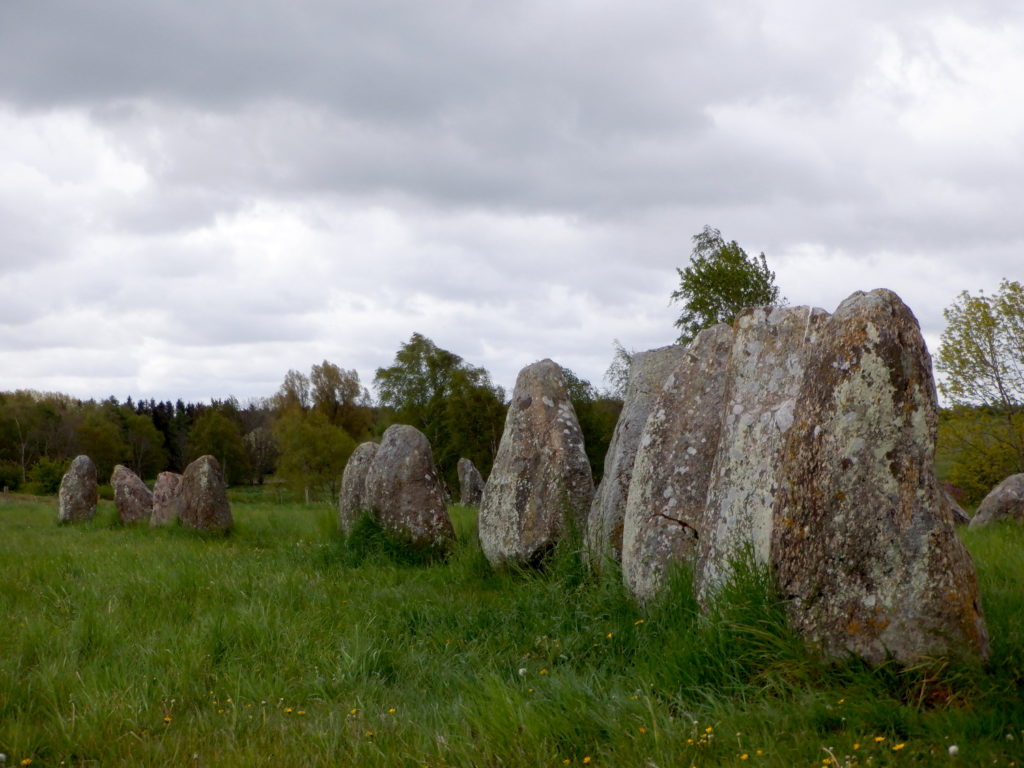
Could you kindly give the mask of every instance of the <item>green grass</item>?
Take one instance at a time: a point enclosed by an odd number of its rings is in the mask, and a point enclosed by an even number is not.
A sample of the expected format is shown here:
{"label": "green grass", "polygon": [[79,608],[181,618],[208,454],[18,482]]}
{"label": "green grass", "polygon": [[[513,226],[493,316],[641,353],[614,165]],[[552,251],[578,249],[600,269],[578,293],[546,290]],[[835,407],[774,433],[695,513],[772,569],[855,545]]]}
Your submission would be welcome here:
{"label": "green grass", "polygon": [[228,537],[205,537],[180,529],[121,528],[109,502],[102,502],[96,522],[58,527],[53,500],[9,496],[0,501],[0,748],[12,766],[31,758],[32,765],[305,766],[580,766],[587,757],[591,766],[819,766],[831,754],[851,765],[1024,765],[1024,529],[1014,525],[964,534],[978,564],[994,653],[986,666],[937,661],[911,670],[846,664],[825,666],[789,633],[763,572],[745,570],[716,609],[703,614],[691,598],[686,572],[679,572],[665,600],[643,612],[629,600],[616,576],[589,576],[571,543],[558,548],[542,572],[490,569],[479,550],[472,511],[453,507],[458,542],[446,558],[407,554],[370,525],[346,541],[337,535],[334,508],[263,502],[264,494],[233,496],[237,529]]}

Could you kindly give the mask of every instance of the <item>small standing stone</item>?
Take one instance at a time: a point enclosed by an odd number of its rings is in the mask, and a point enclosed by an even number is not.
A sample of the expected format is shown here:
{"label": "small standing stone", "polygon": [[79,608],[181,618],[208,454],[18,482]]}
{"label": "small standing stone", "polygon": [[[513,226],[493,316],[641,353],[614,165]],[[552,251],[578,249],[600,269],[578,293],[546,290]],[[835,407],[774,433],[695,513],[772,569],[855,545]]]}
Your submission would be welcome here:
{"label": "small standing stone", "polygon": [[361,514],[368,510],[366,482],[369,469],[378,450],[378,444],[371,442],[365,442],[357,446],[347,462],[343,472],[339,502],[339,521],[341,529],[345,534],[349,533]]}
{"label": "small standing stone", "polygon": [[89,456],[81,455],[74,459],[69,469],[62,478],[59,490],[59,504],[58,521],[63,523],[93,520],[98,502],[98,492],[96,468]]}
{"label": "small standing stone", "polygon": [[457,470],[460,486],[460,503],[465,506],[478,506],[481,500],[484,486],[484,481],[480,473],[469,458],[460,458],[457,465]]}
{"label": "small standing stone", "polygon": [[220,466],[215,457],[204,454],[186,467],[181,484],[181,522],[185,527],[207,531],[229,531],[233,525],[232,515],[226,492],[226,486]]}
{"label": "small standing stone", "polygon": [[996,486],[983,500],[969,526],[972,530],[1003,520],[1013,520],[1024,525],[1024,473],[1009,476]]}
{"label": "small standing stone", "polygon": [[149,519],[153,509],[153,495],[143,481],[131,469],[119,464],[114,468],[110,481],[114,494],[114,500],[121,522],[127,524]]}
{"label": "small standing stone", "polygon": [[158,475],[153,491],[153,509],[150,521],[152,526],[156,526],[172,524],[180,518],[182,505],[181,498],[181,485],[183,478],[182,474],[166,471]]}

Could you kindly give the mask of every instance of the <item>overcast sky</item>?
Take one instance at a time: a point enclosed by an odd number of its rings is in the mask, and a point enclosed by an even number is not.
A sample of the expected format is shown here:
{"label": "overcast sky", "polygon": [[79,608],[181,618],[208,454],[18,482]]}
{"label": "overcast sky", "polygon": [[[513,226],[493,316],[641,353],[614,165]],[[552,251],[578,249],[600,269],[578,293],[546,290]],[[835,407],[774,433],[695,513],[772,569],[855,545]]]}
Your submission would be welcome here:
{"label": "overcast sky", "polygon": [[1016,0],[836,0],[740,0],[736,2],[399,0],[209,0],[201,4],[172,0],[1,0],[0,25],[0,390],[31,388],[91,397],[189,399],[272,395],[290,367],[304,371],[323,359],[357,370],[366,385],[415,330],[488,371],[509,389],[520,367],[548,356],[599,385],[618,338],[628,349],[670,344],[679,309],[667,303],[697,233],[708,223],[753,254],[764,251],[789,302],[832,309],[853,290],[889,287],[901,295],[920,320],[933,353],[943,327],[942,312],[962,290],[995,289],[1001,277],[1024,280],[1024,4]]}

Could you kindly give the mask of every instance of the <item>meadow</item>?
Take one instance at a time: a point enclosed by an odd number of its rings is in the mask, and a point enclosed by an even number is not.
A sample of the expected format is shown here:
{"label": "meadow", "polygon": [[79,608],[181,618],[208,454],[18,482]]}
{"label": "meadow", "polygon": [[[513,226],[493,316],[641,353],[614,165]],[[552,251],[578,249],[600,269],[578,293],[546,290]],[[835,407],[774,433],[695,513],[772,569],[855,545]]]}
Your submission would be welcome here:
{"label": "meadow", "polygon": [[710,612],[699,611],[682,570],[661,602],[642,610],[629,599],[615,573],[594,577],[581,563],[578,546],[566,542],[540,572],[491,569],[477,545],[473,510],[452,507],[459,542],[445,559],[409,553],[367,521],[347,540],[339,535],[333,506],[297,504],[249,493],[232,495],[237,529],[227,537],[208,537],[176,528],[122,527],[109,500],[89,524],[59,527],[53,498],[0,496],[0,746],[8,766],[454,766],[773,766],[1024,765],[1024,526],[1002,526],[962,534],[977,563],[992,645],[990,661],[932,660],[911,668],[821,662],[790,633],[765,573],[746,567]]}

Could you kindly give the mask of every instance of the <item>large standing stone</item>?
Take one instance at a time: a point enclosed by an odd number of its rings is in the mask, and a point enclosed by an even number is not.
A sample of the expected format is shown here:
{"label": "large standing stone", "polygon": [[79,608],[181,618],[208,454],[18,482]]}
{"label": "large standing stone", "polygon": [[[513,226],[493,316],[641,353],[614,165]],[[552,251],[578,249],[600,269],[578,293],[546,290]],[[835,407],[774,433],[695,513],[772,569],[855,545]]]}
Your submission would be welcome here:
{"label": "large standing stone", "polygon": [[230,506],[227,499],[226,487],[220,466],[215,457],[205,454],[186,466],[181,485],[181,523],[188,528],[210,531],[226,531],[232,529],[233,521]]}
{"label": "large standing stone", "polygon": [[429,441],[422,432],[409,425],[392,425],[385,432],[369,467],[366,478],[366,503],[383,527],[409,540],[416,547],[445,547],[454,537],[454,531],[446,507],[444,491],[433,461]]}
{"label": "large standing stone", "polygon": [[484,481],[480,473],[469,458],[460,458],[457,464],[457,470],[460,486],[460,503],[466,506],[479,506],[484,486]]}
{"label": "large standing stone", "polygon": [[349,533],[361,514],[368,509],[366,487],[366,481],[370,466],[378,450],[378,444],[371,442],[365,442],[357,446],[347,462],[343,472],[339,502],[339,521],[342,532]]}
{"label": "large standing stone", "polygon": [[494,465],[484,489],[479,516],[479,535],[484,554],[492,564],[506,563],[537,564],[571,526],[582,532],[593,494],[593,481],[578,421],[566,389],[562,368],[549,359],[526,367],[519,373]]}
{"label": "large standing stone", "polygon": [[114,500],[121,522],[127,524],[149,519],[153,509],[153,495],[143,481],[131,469],[119,464],[114,468],[110,481],[114,494]]}
{"label": "large standing stone", "polygon": [[695,586],[704,600],[727,580],[731,573],[730,562],[744,551],[751,551],[756,561],[765,564],[769,561],[773,508],[784,440],[792,424],[797,396],[803,383],[807,348],[813,345],[818,328],[829,315],[822,309],[803,306],[750,308],[740,312],[734,324],[735,336],[726,373],[726,385],[720,441],[711,476],[695,572]]}
{"label": "large standing stone", "polygon": [[587,523],[586,539],[588,559],[597,570],[602,570],[607,557],[616,562],[621,561],[625,510],[637,452],[648,416],[669,375],[682,359],[685,349],[684,345],[672,345],[634,354],[631,363],[622,407],[605,459],[602,479],[596,490]]}
{"label": "large standing stone", "polygon": [[626,504],[622,550],[623,580],[634,595],[644,601],[651,599],[663,584],[665,575],[670,565],[694,559],[712,468],[718,448],[721,431],[726,369],[733,343],[733,331],[728,325],[718,325],[698,333],[666,381],[651,410],[640,439]]}
{"label": "large standing stone", "polygon": [[153,508],[150,520],[152,526],[172,524],[180,518],[182,506],[181,493],[181,485],[183,478],[182,474],[167,471],[159,473],[153,489]]}
{"label": "large standing stone", "polygon": [[780,487],[775,496],[770,564],[797,631],[833,659],[851,653],[875,663],[891,656],[907,664],[926,656],[960,653],[987,654],[987,641],[972,561],[955,533],[951,517],[944,507],[934,470],[937,409],[931,362],[914,315],[893,292],[853,293],[820,328],[817,344],[807,357],[806,368],[790,429],[779,428],[786,438],[776,474],[764,480]]}
{"label": "large standing stone", "polygon": [[94,517],[98,501],[98,493],[96,468],[89,456],[81,455],[74,459],[69,469],[63,477],[59,489],[59,502],[58,521],[64,523],[90,520]]}
{"label": "large standing stone", "polygon": [[996,486],[982,501],[969,525],[971,529],[983,527],[997,521],[1011,519],[1024,525],[1024,473],[1009,476]]}
{"label": "large standing stone", "polygon": [[969,525],[971,518],[946,488],[941,487],[941,499],[943,507],[947,510],[955,525]]}

